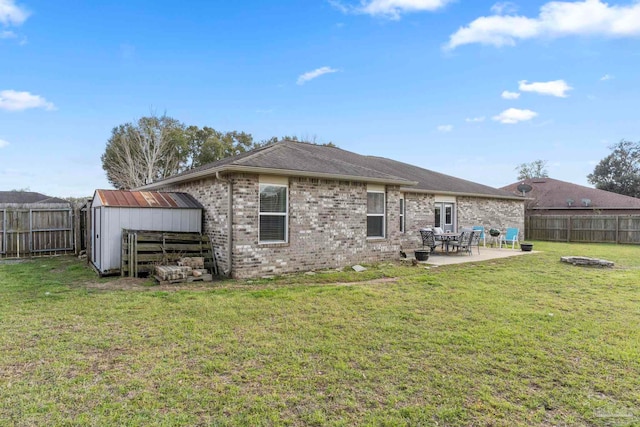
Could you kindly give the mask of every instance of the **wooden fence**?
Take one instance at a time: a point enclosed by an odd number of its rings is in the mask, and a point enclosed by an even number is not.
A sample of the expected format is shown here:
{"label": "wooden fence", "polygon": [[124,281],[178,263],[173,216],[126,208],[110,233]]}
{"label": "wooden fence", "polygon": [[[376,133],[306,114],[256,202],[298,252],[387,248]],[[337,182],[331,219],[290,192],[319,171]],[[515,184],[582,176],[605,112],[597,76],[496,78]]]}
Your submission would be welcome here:
{"label": "wooden fence", "polygon": [[25,257],[37,255],[47,255],[70,252],[74,250],[73,216],[71,209],[0,209],[0,257]]}
{"label": "wooden fence", "polygon": [[526,216],[525,225],[525,231],[526,239],[549,241],[592,243],[607,243],[640,244],[640,215],[582,215],[578,216],[560,215],[555,216],[537,215]]}

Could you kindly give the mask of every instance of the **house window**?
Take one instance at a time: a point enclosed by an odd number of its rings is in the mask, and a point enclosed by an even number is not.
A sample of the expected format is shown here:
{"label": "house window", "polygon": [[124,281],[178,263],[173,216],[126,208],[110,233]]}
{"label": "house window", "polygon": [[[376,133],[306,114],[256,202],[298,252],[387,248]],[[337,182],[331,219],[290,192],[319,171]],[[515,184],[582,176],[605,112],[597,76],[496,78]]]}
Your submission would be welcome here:
{"label": "house window", "polygon": [[385,195],[384,191],[373,191],[369,190],[367,193],[367,238],[385,238]]}
{"label": "house window", "polygon": [[405,233],[405,200],[404,198],[400,198],[400,208],[399,217],[400,221],[399,228],[401,233]]}
{"label": "house window", "polygon": [[264,184],[260,183],[260,193],[259,224],[259,243],[286,243],[288,240],[288,186],[277,184]]}

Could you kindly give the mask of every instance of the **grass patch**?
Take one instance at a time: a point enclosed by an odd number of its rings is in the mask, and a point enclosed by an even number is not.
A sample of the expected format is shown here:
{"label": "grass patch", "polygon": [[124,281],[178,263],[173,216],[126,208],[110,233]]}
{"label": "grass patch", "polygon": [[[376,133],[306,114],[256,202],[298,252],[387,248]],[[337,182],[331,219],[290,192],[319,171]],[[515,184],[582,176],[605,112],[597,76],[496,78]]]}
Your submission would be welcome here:
{"label": "grass patch", "polygon": [[[435,425],[461,426],[572,425],[619,426],[640,424],[640,248],[631,246],[534,243],[542,253],[479,263],[453,265],[430,269],[392,264],[372,265],[367,272],[329,272],[253,281],[225,281],[201,288],[142,286],[143,290],[104,290],[119,279],[97,279],[91,270],[71,258],[54,258],[0,265],[0,418],[11,425]],[[584,255],[615,261],[615,269],[580,268],[558,262],[562,255]],[[100,291],[86,284],[100,282]]]}

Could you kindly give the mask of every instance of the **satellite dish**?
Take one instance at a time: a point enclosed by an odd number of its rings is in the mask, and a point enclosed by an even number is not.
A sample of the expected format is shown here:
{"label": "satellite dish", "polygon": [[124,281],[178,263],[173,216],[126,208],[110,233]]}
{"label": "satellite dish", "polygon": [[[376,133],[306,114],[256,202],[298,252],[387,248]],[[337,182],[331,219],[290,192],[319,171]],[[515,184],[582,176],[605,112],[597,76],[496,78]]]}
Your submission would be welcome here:
{"label": "satellite dish", "polygon": [[568,206],[572,206],[574,202],[574,200],[570,198],[569,198],[567,199],[566,200],[566,201],[568,205]]}
{"label": "satellite dish", "polygon": [[517,190],[522,193],[523,196],[532,190],[532,186],[528,184],[522,183],[517,186]]}

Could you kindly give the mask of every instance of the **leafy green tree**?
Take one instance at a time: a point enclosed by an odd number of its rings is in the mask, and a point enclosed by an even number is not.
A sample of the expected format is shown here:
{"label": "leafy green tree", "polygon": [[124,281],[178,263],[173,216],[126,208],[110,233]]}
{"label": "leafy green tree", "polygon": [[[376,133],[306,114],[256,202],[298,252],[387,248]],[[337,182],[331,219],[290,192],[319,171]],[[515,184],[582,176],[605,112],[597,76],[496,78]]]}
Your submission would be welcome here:
{"label": "leafy green tree", "polygon": [[610,147],[612,153],[607,156],[598,163],[593,172],[587,176],[588,181],[599,189],[634,197],[640,197],[640,142],[636,142],[621,140],[620,142]]}
{"label": "leafy green tree", "polygon": [[245,152],[258,146],[253,140],[252,135],[247,133],[234,131],[224,133],[206,126],[201,129],[196,126],[190,126],[185,129],[184,133],[189,149],[189,168],[196,167]]}
{"label": "leafy green tree", "polygon": [[110,183],[119,189],[131,189],[177,173],[184,168],[189,153],[184,136],[184,125],[178,121],[165,115],[161,116],[152,115],[147,117],[142,117],[135,123],[126,123],[113,128],[111,136],[108,141],[105,152],[101,158],[103,167]]}
{"label": "leafy green tree", "polygon": [[518,171],[518,175],[517,179],[521,180],[533,178],[547,178],[549,175],[546,167],[547,163],[547,160],[536,160],[529,163],[523,163],[516,167],[516,171]]}

